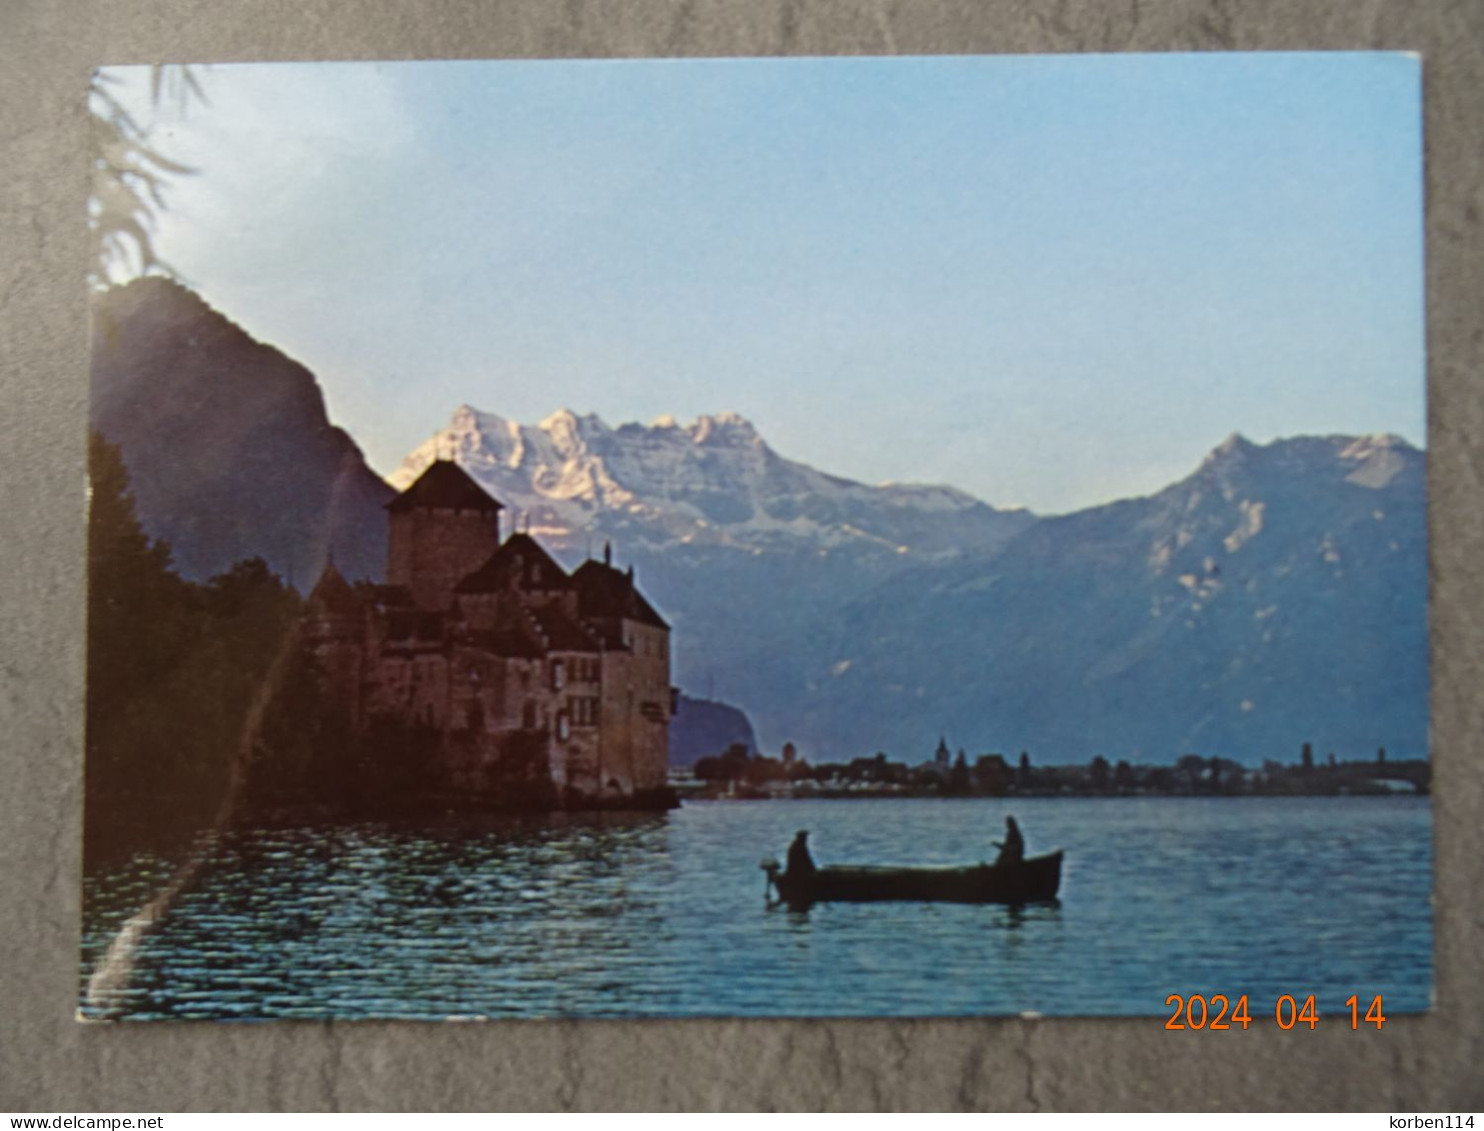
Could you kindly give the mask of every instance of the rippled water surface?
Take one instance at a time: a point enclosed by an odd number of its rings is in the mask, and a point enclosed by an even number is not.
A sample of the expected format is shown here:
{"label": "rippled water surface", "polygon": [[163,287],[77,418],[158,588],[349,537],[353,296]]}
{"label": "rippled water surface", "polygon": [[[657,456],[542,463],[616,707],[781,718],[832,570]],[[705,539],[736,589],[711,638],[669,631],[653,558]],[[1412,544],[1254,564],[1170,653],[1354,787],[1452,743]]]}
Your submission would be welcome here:
{"label": "rippled water surface", "polygon": [[[692,803],[671,814],[408,826],[374,825],[241,832],[223,840],[155,929],[143,935],[122,988],[84,1010],[136,1017],[722,1016],[1044,1014],[1163,1014],[1168,993],[1248,993],[1254,1018],[1280,995],[1317,993],[1321,1012],[1345,1014],[1344,999],[1383,993],[1387,1014],[1427,1008],[1431,986],[1430,819],[1426,798],[1050,799],[881,800]],[[1067,850],[1060,905],[1025,908],[918,904],[822,905],[804,913],[765,909],[761,856],[782,855],[795,829],[807,827],[819,863],[966,863],[989,857],[1011,807],[1025,830],[1029,851]],[[89,879],[82,971],[85,980],[115,932],[169,872],[162,862],[142,857],[114,874]]]}

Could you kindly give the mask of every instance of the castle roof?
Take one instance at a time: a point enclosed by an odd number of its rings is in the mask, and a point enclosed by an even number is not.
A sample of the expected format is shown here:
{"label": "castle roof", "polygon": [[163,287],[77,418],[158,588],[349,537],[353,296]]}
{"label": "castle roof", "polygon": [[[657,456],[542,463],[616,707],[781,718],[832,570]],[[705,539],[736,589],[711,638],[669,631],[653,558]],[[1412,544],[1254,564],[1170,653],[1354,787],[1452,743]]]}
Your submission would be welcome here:
{"label": "castle roof", "polygon": [[331,561],[326,566],[309,597],[309,603],[320,610],[337,615],[357,615],[364,611],[364,606],[348,582]]}
{"label": "castle roof", "polygon": [[504,509],[502,504],[491,496],[456,463],[448,460],[436,460],[404,491],[385,505],[388,511],[398,513],[420,508],[456,509],[495,512]]}
{"label": "castle roof", "polygon": [[663,629],[670,627],[638,590],[634,583],[631,571],[626,573],[606,564],[589,559],[571,576],[579,595],[579,610],[584,617],[629,619]]}
{"label": "castle roof", "polygon": [[513,582],[519,588],[535,591],[565,590],[572,587],[572,581],[562,567],[530,535],[518,533],[510,536],[480,568],[463,579],[455,588],[456,593],[490,593],[506,588]]}

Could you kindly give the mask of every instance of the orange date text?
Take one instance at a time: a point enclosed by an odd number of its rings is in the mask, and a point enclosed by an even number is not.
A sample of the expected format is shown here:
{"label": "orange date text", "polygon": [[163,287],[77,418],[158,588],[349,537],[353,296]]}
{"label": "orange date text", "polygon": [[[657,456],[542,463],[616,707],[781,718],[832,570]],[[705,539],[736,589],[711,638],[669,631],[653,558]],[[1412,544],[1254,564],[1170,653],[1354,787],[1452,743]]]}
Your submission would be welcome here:
{"label": "orange date text", "polygon": [[[1228,1030],[1234,1028],[1247,1029],[1254,1021],[1248,994],[1234,997],[1220,993],[1211,995],[1197,994],[1188,995],[1170,994],[1164,1004],[1174,1010],[1163,1026],[1168,1030]],[[1274,1000],[1271,1016],[1278,1028],[1287,1031],[1303,1026],[1312,1031],[1319,1025],[1321,1018],[1312,993],[1301,997],[1285,993]],[[1362,1016],[1359,995],[1351,995],[1346,1002],[1351,1030],[1359,1029],[1362,1024],[1370,1024],[1380,1031],[1386,1020],[1382,1008],[1382,996],[1377,994],[1370,1001]]]}

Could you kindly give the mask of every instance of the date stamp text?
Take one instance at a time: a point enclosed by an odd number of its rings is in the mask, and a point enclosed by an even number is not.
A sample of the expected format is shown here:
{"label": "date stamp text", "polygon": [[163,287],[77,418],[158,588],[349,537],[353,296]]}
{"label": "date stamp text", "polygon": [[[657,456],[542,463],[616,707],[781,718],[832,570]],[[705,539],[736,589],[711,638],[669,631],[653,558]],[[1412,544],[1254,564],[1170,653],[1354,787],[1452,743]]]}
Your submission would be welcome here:
{"label": "date stamp text", "polygon": [[[1233,998],[1225,994],[1194,994],[1190,995],[1170,994],[1164,1004],[1174,1010],[1163,1026],[1167,1030],[1226,1030],[1237,1028],[1245,1030],[1255,1021],[1262,1022],[1266,1016],[1261,1012],[1254,1018],[1248,994],[1243,994]],[[1290,994],[1282,994],[1273,1003],[1271,1018],[1280,1030],[1288,1031],[1303,1025],[1314,1031],[1323,1018],[1315,1005],[1315,996],[1311,993],[1300,999]],[[1387,1020],[1383,1013],[1382,995],[1377,994],[1364,1006],[1357,994],[1347,999],[1348,1015],[1342,1015],[1353,1031],[1364,1025],[1373,1025],[1379,1031]]]}

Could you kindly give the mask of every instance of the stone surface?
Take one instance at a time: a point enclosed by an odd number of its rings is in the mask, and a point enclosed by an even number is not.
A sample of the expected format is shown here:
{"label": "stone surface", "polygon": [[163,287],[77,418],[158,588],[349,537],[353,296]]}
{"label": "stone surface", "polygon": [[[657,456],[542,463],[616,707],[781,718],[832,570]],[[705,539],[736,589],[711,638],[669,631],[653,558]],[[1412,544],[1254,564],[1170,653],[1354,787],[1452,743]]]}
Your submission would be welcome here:
{"label": "stone surface", "polygon": [[[226,5],[194,0],[11,0],[0,12],[0,382],[0,735],[0,908],[0,1109],[26,1111],[629,1109],[1243,1109],[1478,1110],[1484,1103],[1484,908],[1484,763],[1470,739],[1484,730],[1484,528],[1478,504],[1484,460],[1484,407],[1474,382],[1484,363],[1484,254],[1479,217],[1484,195],[1484,9],[1472,0],[986,0],[799,0],[634,0],[630,3],[445,0],[368,9],[331,0],[273,0]],[[1414,48],[1426,59],[1429,221],[1430,462],[1434,683],[1437,1006],[1429,1015],[1390,1021],[1384,1033],[1165,1033],[1157,1020],[401,1024],[80,1026],[74,1020],[83,645],[83,479],[86,403],[84,100],[88,72],[98,63],[288,58],[709,55],[1250,49]]]}

